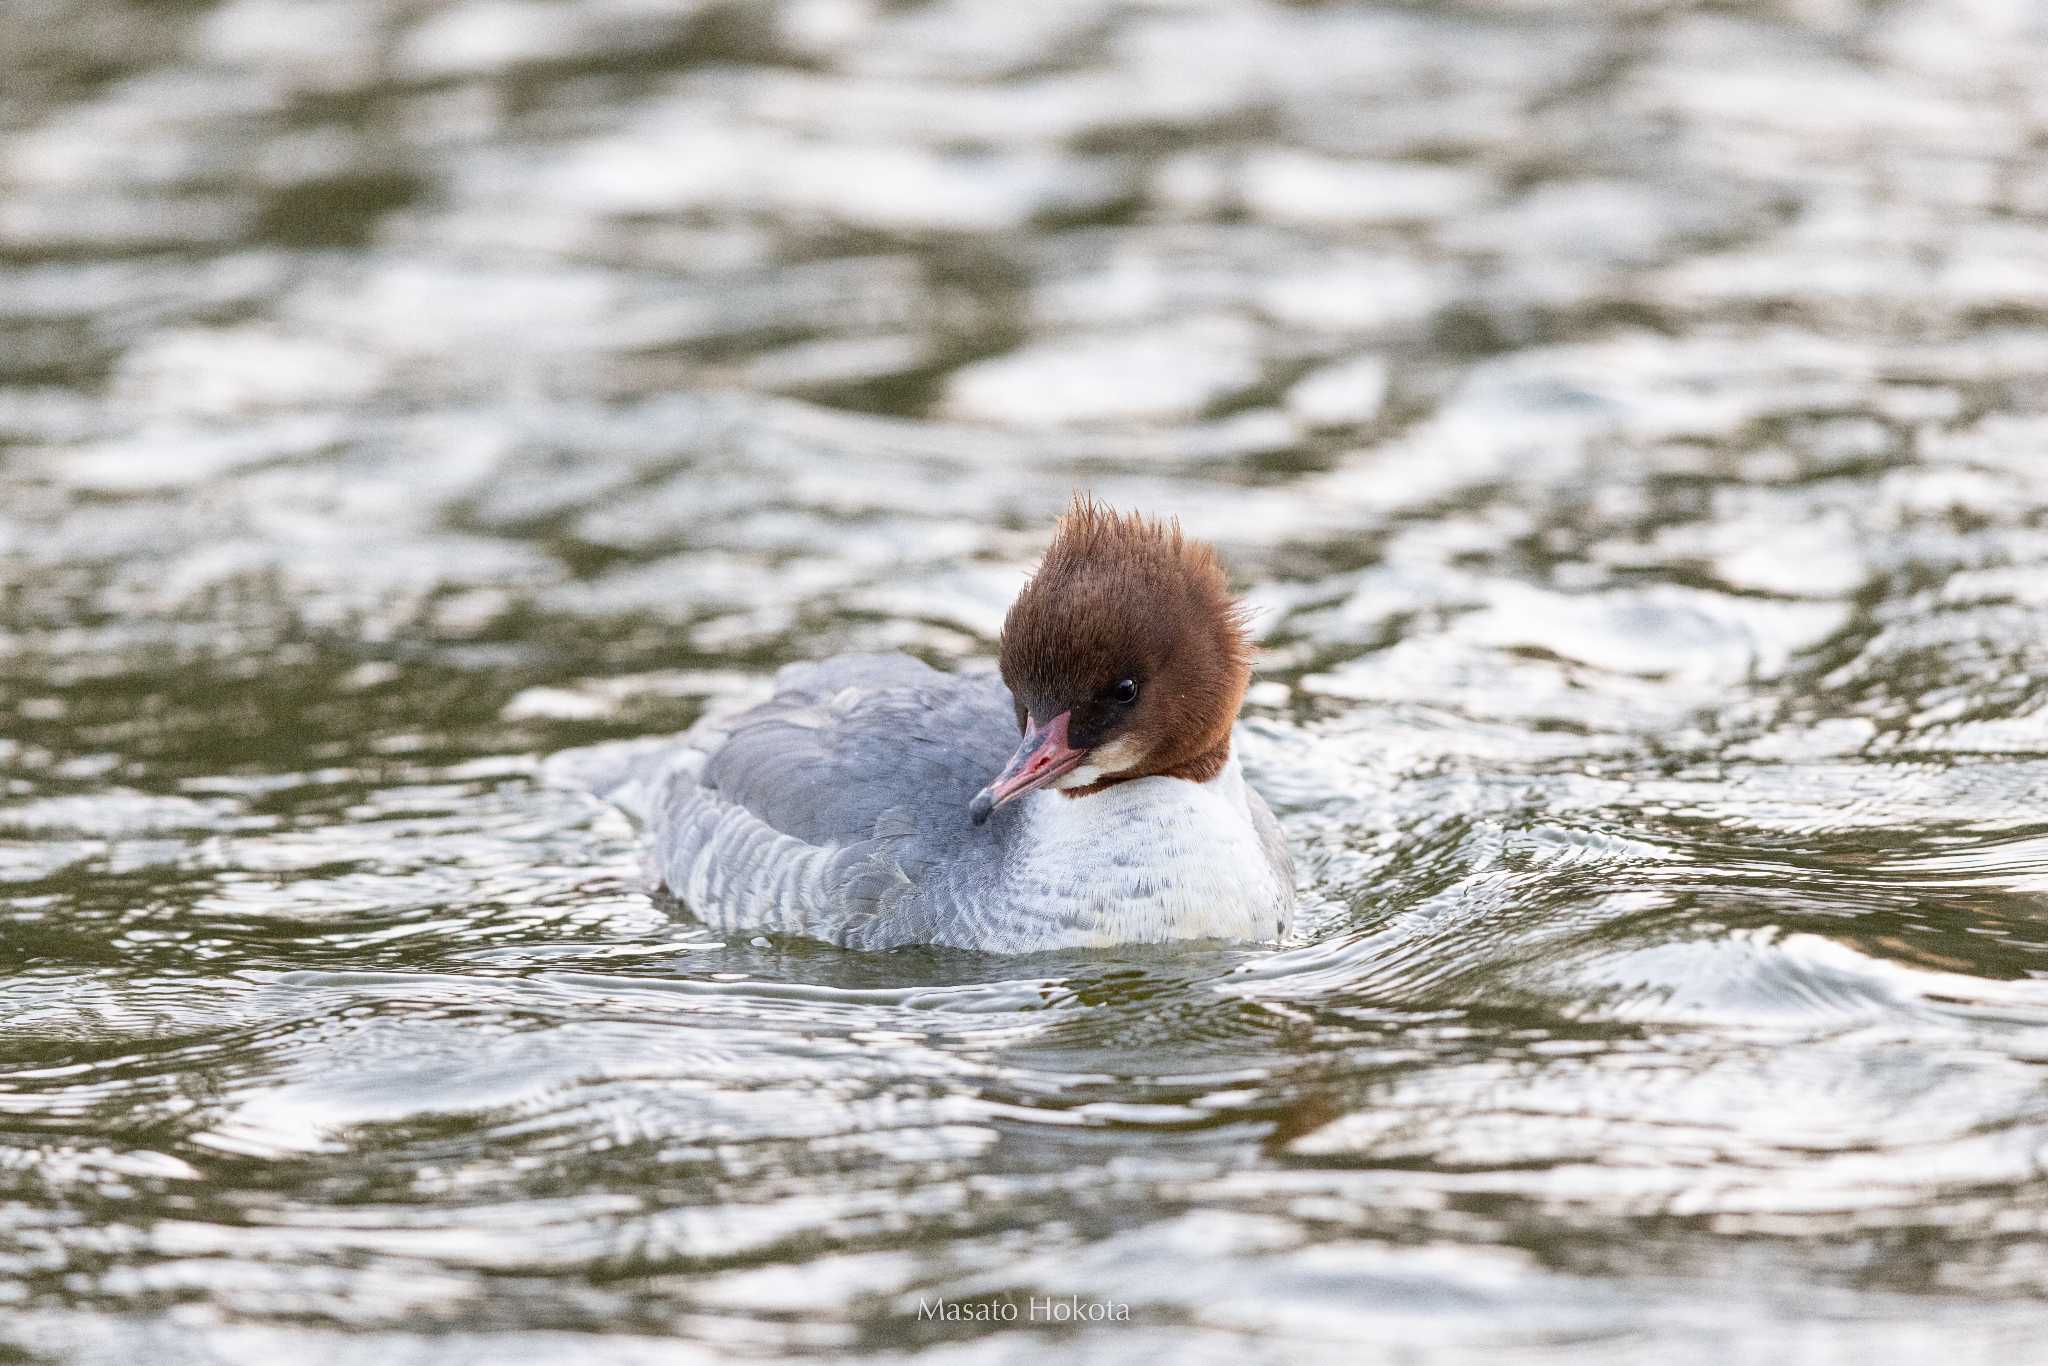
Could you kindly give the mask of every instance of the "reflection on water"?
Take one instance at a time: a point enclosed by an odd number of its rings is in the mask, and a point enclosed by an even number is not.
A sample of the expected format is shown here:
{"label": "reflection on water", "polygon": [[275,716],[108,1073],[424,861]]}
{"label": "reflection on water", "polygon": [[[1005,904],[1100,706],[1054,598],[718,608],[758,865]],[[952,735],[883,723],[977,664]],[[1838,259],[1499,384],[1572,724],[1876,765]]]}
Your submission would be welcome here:
{"label": "reflection on water", "polygon": [[[1550,1358],[2013,1359],[2038,1347],[2048,1127],[2048,21],[2027,1],[1632,6],[1001,3],[271,0],[135,7],[41,0],[0,9],[0,1175],[0,1355],[83,1360],[658,1361],[821,1354],[1210,1359],[1448,1351]],[[1016,959],[720,941],[643,886],[624,820],[537,780],[538,757],[595,739],[675,730],[797,657],[897,647],[945,664],[982,660],[1051,516],[1077,484],[1220,540],[1262,610],[1246,758],[1295,842],[1308,913],[1292,944]],[[942,1323],[920,1301],[1026,1306],[1032,1296],[1129,1305],[1130,1322]]]}

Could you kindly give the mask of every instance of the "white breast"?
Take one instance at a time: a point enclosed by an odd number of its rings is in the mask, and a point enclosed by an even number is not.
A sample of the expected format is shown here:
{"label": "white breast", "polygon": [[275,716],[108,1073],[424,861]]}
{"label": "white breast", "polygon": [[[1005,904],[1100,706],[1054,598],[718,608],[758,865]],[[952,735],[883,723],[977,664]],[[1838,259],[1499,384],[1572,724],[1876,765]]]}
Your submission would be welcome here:
{"label": "white breast", "polygon": [[1218,775],[1204,783],[1158,777],[1134,780],[1079,798],[1055,791],[1038,791],[1022,798],[1025,815],[1001,874],[1002,908],[979,928],[988,937],[973,946],[1007,952],[1203,938],[1268,940],[1284,936],[1292,919],[1293,887],[1281,859],[1263,843],[1249,803],[1258,799],[1248,791],[1234,754]]}

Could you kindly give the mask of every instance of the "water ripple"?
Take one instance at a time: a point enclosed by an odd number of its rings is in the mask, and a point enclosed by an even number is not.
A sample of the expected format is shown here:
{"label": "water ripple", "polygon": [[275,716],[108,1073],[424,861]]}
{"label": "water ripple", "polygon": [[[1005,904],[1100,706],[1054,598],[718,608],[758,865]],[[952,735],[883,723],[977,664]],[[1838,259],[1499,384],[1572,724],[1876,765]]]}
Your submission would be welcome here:
{"label": "water ripple", "polygon": [[[116,8],[40,0],[0,16],[0,1023],[0,1353],[64,1360],[615,1361],[850,1358],[1288,1360],[1355,1357],[2019,1360],[2034,1352],[2043,1291],[2048,845],[2048,524],[2048,243],[2037,131],[2048,114],[2048,32],[2025,4],[1340,6],[936,3],[227,4]],[[1177,515],[1220,545],[1250,594],[1262,650],[1240,747],[1295,846],[1304,906],[1291,942],[1001,958],[719,937],[648,888],[625,820],[543,780],[544,755],[672,732],[757,694],[778,664],[850,649],[906,649],[945,667],[985,662],[1050,517],[1075,489]],[[1032,1322],[1034,1297],[1128,1305],[1132,1322]],[[935,1299],[1019,1311],[1018,1322],[919,1319]]]}

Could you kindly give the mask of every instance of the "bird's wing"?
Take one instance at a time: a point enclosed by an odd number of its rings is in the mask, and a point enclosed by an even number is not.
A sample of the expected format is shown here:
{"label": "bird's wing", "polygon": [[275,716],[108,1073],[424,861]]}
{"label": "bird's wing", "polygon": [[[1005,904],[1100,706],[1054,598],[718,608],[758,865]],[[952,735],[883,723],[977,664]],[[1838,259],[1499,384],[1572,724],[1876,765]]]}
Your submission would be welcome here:
{"label": "bird's wing", "polygon": [[[993,674],[946,675],[902,655],[865,655],[785,668],[769,700],[732,718],[703,722],[663,748],[633,747],[612,761],[581,764],[610,781],[614,794],[631,797],[653,838],[653,863],[664,884],[709,924],[731,930],[763,929],[871,948],[929,938],[934,910],[918,893],[935,865],[941,865],[951,894],[992,870],[999,851],[997,830],[973,828],[966,813],[972,796],[998,772],[1017,739],[1010,693]],[[578,764],[552,766],[575,776]]]}

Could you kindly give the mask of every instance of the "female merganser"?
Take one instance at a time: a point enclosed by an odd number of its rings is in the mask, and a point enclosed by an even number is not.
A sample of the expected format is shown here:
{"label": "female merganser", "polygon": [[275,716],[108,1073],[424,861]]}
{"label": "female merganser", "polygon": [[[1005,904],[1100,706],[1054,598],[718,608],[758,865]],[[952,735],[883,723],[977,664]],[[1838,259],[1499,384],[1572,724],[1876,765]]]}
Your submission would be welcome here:
{"label": "female merganser", "polygon": [[1291,858],[1269,807],[1244,781],[1230,739],[1251,671],[1243,615],[1212,549],[1167,525],[1077,499],[1003,624],[999,673],[944,674],[904,655],[852,655],[782,668],[769,701],[725,721],[705,720],[652,753],[642,744],[622,769],[582,779],[650,826],[652,872],[701,919],[718,930],[803,935],[862,950],[926,943],[1002,953],[1200,938],[1273,939],[1287,935],[1295,902]]}

